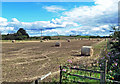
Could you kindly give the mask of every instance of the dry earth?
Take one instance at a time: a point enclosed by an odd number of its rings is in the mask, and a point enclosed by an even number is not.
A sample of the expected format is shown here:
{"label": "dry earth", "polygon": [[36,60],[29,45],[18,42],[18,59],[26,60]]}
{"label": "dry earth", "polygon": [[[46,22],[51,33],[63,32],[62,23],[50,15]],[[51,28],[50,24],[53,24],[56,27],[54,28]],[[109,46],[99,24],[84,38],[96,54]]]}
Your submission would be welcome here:
{"label": "dry earth", "polygon": [[[55,47],[54,45],[56,41],[42,42],[28,42],[10,43],[2,43],[2,69],[3,81],[12,82],[22,82],[31,81],[41,77],[43,75],[49,73],[47,72],[52,72],[52,75],[59,73],[59,65],[62,64],[63,64],[69,59],[73,60],[73,62],[77,64],[85,62],[90,62],[87,60],[83,58],[86,58],[86,56],[80,56],[80,51],[81,47],[87,45],[87,46],[92,45],[96,43],[98,43],[98,41],[94,40],[72,40],[71,42],[67,42],[64,40],[65,41],[61,41],[62,45],[59,49],[59,47]],[[44,81],[49,81],[52,79],[48,78],[49,79]],[[81,60],[83,61],[80,61]]]}

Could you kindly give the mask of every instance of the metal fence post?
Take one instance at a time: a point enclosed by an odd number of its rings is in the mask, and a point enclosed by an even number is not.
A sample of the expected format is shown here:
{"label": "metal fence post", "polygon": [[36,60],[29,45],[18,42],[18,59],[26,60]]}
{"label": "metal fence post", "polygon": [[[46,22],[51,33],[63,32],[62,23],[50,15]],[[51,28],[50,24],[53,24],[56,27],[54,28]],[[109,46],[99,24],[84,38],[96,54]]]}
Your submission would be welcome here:
{"label": "metal fence post", "polygon": [[62,67],[60,65],[60,84],[62,84]]}

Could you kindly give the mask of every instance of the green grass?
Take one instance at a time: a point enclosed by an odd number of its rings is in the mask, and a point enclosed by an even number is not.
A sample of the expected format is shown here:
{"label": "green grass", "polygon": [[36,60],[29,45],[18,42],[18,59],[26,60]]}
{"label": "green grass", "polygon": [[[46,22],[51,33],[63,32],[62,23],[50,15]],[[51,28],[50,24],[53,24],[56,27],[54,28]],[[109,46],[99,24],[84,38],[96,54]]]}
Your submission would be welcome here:
{"label": "green grass", "polygon": [[[83,78],[72,76],[70,76],[64,75],[68,77],[67,80],[63,80],[63,82],[70,82],[71,80],[74,81],[85,82],[94,83],[92,82],[99,83],[101,82],[99,80],[95,80],[91,79]],[[106,42],[108,41],[103,41],[99,43],[93,45],[94,51],[94,53],[92,57],[91,58],[95,59],[99,57],[95,55],[97,54],[100,54],[100,50],[101,52],[102,48],[103,50],[106,45]],[[90,72],[79,71],[73,70],[71,70],[73,71],[69,73],[83,76],[89,76],[89,77],[98,78],[100,79],[100,73],[92,73],[91,76],[90,75]],[[94,70],[100,70],[100,68],[98,67],[87,67],[87,69]],[[68,73],[63,73],[63,75],[66,74]]]}
{"label": "green grass", "polygon": [[[100,54],[100,50],[104,49],[105,45],[106,47],[106,42],[108,41],[103,41],[92,45],[94,50],[93,56],[90,57],[90,59],[95,59],[99,57],[95,55],[98,54],[99,55]],[[93,82],[98,84],[101,82],[97,80],[85,79],[81,78],[72,76],[68,76],[68,79],[67,80],[63,80],[63,82],[66,82],[71,83],[71,80],[74,80],[75,78],[75,81],[85,82],[90,83],[92,84]],[[71,73],[80,75],[84,76],[85,74],[86,76],[90,76],[90,73],[88,72],[86,73],[82,71],[80,71],[76,72],[75,70],[72,72],[70,73],[73,74]],[[87,69],[94,70],[100,70],[100,68],[98,67],[87,67]],[[97,78],[100,78],[100,74],[98,73],[97,73],[93,75],[92,73],[91,77]],[[55,79],[54,77],[54,81],[58,81],[61,79],[59,78]],[[82,67],[82,64],[80,68],[83,68],[85,67]],[[64,74],[63,73],[63,75],[64,75]],[[74,83],[72,83],[72,84],[73,84]]]}
{"label": "green grass", "polygon": [[96,78],[100,79],[100,73],[91,73],[86,71],[82,71],[78,70],[80,71],[76,70],[72,70],[65,68],[63,68],[67,70],[65,73],[63,70],[62,74],[63,78],[62,76],[62,82],[74,82],[72,81],[79,82],[87,82],[91,83],[89,82],[93,83],[91,82],[99,83],[100,81],[86,78],[83,78],[75,76],[68,75],[68,73],[82,76],[86,76],[94,78]]}
{"label": "green grass", "polygon": [[106,45],[106,42],[108,41],[103,41],[99,43],[93,45],[93,48],[94,52],[92,57],[96,58],[97,60],[98,56],[95,55],[100,55],[100,51],[104,49]]}

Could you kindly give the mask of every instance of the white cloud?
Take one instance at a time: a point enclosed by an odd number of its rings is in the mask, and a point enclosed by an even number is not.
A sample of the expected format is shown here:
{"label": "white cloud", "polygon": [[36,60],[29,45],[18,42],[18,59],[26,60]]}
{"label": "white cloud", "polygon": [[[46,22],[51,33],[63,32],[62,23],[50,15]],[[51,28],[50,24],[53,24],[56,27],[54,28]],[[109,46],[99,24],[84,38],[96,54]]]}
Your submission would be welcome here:
{"label": "white cloud", "polygon": [[67,10],[63,8],[58,6],[53,5],[51,6],[44,6],[43,8],[47,10],[49,12],[55,12]]}
{"label": "white cloud", "polygon": [[1,33],[5,32],[3,33],[8,33],[8,31],[13,31],[14,29],[14,27],[10,27],[6,25],[8,25],[7,19],[2,17],[0,17],[0,31]]}
{"label": "white cloud", "polygon": [[97,27],[92,29],[93,31],[97,31],[101,29]]}
{"label": "white cloud", "polygon": [[[95,1],[95,5],[91,6],[84,6],[76,7],[72,9],[69,11],[64,12],[63,15],[65,16],[61,16],[58,20],[62,22],[67,23],[65,22],[69,23],[69,21],[74,23],[77,23],[77,26],[79,23],[79,27],[81,24],[81,27],[77,28],[72,27],[74,28],[73,29],[64,31],[64,33],[68,34],[68,35],[72,33],[77,34],[84,34],[99,35],[109,35],[110,32],[109,32],[111,29],[111,25],[117,25],[118,21],[117,23],[118,17],[118,0],[93,0]],[[55,23],[56,22],[57,24],[56,20],[52,21]],[[58,30],[61,31],[63,30]]]}
{"label": "white cloud", "polygon": [[14,27],[0,27],[0,33],[5,34],[7,34],[11,32],[11,34],[14,30]]}
{"label": "white cloud", "polygon": [[6,26],[7,24],[7,19],[0,17],[0,26]]}
{"label": "white cloud", "polygon": [[[7,22],[7,19],[3,18],[2,17],[3,21],[0,22],[0,24],[4,22],[5,23],[7,23],[7,25],[3,26],[5,25],[0,25],[1,26],[0,29],[2,32],[3,33],[11,32],[16,31],[21,27],[23,27],[31,36],[34,35],[39,35],[40,37],[40,29],[43,28],[41,29],[50,28],[54,28],[50,30],[45,30],[43,33],[43,35],[59,35],[57,34],[62,35],[71,35],[69,34],[79,35],[90,34],[88,35],[93,34],[97,35],[100,34],[101,34],[107,30],[111,30],[110,29],[109,25],[102,25],[97,27],[91,26],[93,27],[89,26],[82,26],[77,24],[77,23],[69,21],[63,21],[62,23],[61,19],[53,19],[50,21],[44,21],[28,22],[21,22],[16,19],[13,20],[15,21]],[[60,28],[62,29],[57,29]]]}
{"label": "white cloud", "polygon": [[[12,18],[11,22],[7,22],[7,19],[3,18],[2,18],[0,22],[1,30],[1,32],[8,31],[8,32],[13,31],[13,29],[16,31],[21,27],[25,29],[26,30],[34,30],[35,32],[40,30],[41,29],[49,29],[64,28],[74,26],[78,26],[78,24],[73,22],[62,22],[58,19],[53,20],[55,19],[51,20],[53,21],[43,21],[29,22],[21,22],[16,19],[17,18]],[[4,26],[3,24],[4,22]]]}
{"label": "white cloud", "polygon": [[7,19],[0,17],[0,22],[7,22]]}
{"label": "white cloud", "polygon": [[65,12],[64,13],[65,17],[60,18],[67,21],[68,20],[74,21],[72,22],[77,22],[83,25],[87,25],[92,26],[99,25],[103,24],[101,25],[106,24],[117,23],[117,21],[118,15],[117,17],[118,11],[118,0],[95,0],[95,5],[91,6],[85,6],[74,8],[72,10]]}
{"label": "white cloud", "polygon": [[11,22],[19,22],[16,18],[12,18]]}
{"label": "white cloud", "polygon": [[63,29],[57,29],[47,30],[42,33],[45,35],[58,35],[56,34],[63,35],[97,35],[95,36],[99,35],[103,35],[101,36],[108,35],[109,35],[110,26],[108,25],[101,25],[103,26],[93,27],[92,28],[89,26],[82,26],[75,28],[65,29],[67,30]]}
{"label": "white cloud", "polygon": [[[26,29],[26,30],[30,30],[29,33],[33,34],[33,29],[37,30],[35,33],[39,33],[39,31],[37,29],[44,28],[42,29],[49,28],[54,28],[56,29],[49,30],[44,31],[44,34],[49,35],[57,35],[57,33],[61,35],[68,35],[72,34],[81,35],[87,34],[88,35],[109,35],[110,32],[109,32],[111,28],[110,25],[117,24],[118,16],[118,0],[93,0],[95,1],[95,5],[91,6],[84,6],[76,7],[72,9],[69,11],[64,12],[63,14],[64,15],[59,18],[53,19],[50,21],[45,21],[27,22],[21,22],[15,18],[12,19],[11,22],[8,22],[7,19],[0,17],[0,26],[2,26],[0,30],[5,30],[5,29],[9,31],[11,30],[12,31],[13,29],[18,30],[18,28],[22,27]],[[48,6],[42,7],[45,9],[50,12],[57,12],[66,10],[66,9],[53,5],[55,6]],[[62,29],[57,29],[58,28],[64,28]],[[10,27],[12,28],[9,28]]]}

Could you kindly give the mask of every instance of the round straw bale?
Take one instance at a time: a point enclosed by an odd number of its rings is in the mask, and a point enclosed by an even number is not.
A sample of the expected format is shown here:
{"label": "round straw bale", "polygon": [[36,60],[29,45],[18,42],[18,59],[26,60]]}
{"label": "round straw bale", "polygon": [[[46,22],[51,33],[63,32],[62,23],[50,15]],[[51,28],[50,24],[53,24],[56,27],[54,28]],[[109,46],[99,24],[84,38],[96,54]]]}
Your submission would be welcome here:
{"label": "round straw bale", "polygon": [[71,42],[71,40],[69,39],[65,39],[68,41],[66,42]]}
{"label": "round straw bale", "polygon": [[56,42],[55,45],[57,47],[61,47],[61,43],[60,42]]}
{"label": "round straw bale", "polygon": [[15,40],[12,40],[12,43],[15,43]]}
{"label": "round straw bale", "polygon": [[97,41],[100,41],[100,39],[97,39]]}
{"label": "round straw bale", "polygon": [[81,49],[81,55],[89,56],[93,54],[93,51],[92,46],[83,46]]}
{"label": "round straw bale", "polygon": [[43,40],[40,40],[40,42],[43,42]]}

